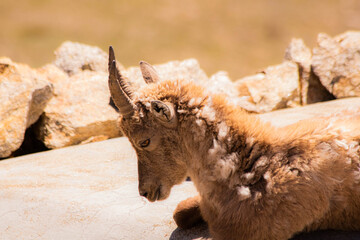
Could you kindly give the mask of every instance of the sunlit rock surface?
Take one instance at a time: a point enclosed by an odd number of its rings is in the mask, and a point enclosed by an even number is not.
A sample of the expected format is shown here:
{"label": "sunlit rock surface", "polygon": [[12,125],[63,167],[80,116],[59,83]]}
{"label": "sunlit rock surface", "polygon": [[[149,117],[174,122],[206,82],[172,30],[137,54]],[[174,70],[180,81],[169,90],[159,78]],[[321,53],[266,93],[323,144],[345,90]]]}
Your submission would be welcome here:
{"label": "sunlit rock surface", "polygon": [[23,141],[26,129],[31,125],[37,121],[39,117],[43,112],[46,105],[52,96],[52,86],[42,74],[35,70],[24,64],[16,63],[7,58],[0,58],[0,158],[8,157],[13,152],[19,148]]}
{"label": "sunlit rock surface", "polygon": [[298,106],[300,105],[300,93],[298,88],[299,82],[299,73],[297,64],[290,61],[286,61],[281,64],[268,67],[262,72],[255,75],[246,77],[235,82],[240,96],[249,96],[251,102],[255,104],[259,112],[262,113],[284,108]]}
{"label": "sunlit rock surface", "polygon": [[311,50],[307,47],[302,39],[295,39],[294,37],[291,41],[285,52],[285,56],[284,59],[290,61],[294,62],[298,65],[299,77],[299,85],[298,87],[302,105],[310,104],[318,102],[326,101],[334,99],[333,95],[329,93],[327,89],[322,85],[318,77],[313,72],[311,68],[312,54]]}
{"label": "sunlit rock surface", "polygon": [[313,51],[312,66],[316,75],[319,77],[321,82],[327,89],[331,93],[337,98],[360,96],[360,31],[350,31],[332,38],[326,34],[319,34],[318,39],[318,46]]}
{"label": "sunlit rock surface", "polygon": [[[48,74],[49,81],[53,82],[55,95],[47,105],[41,118],[36,127],[38,137],[50,149],[79,144],[83,142],[88,142],[121,136],[120,130],[118,126],[118,119],[119,115],[114,108],[109,105],[110,95],[108,88],[108,77],[106,72],[97,72],[86,70],[70,76],[64,76],[63,71],[52,65],[48,65],[42,70]],[[63,77],[59,81],[59,75]]]}
{"label": "sunlit rock surface", "polygon": [[[151,203],[139,196],[137,188],[137,172],[136,155],[126,138],[116,138],[110,140],[78,146],[74,146],[0,161],[0,168],[0,239],[85,239],[89,240],[108,239],[157,239],[186,240],[209,236],[205,224],[186,231],[177,228],[172,218],[172,212],[180,201],[197,193],[191,182],[186,182],[174,188],[168,200]],[[282,110],[260,115],[262,119],[280,127],[302,120],[321,117],[337,116],[346,109],[346,115],[359,114],[360,110],[360,98],[352,98],[314,104],[304,107]],[[299,235],[294,239],[356,239],[360,236],[360,232],[324,231]]]}
{"label": "sunlit rock surface", "polygon": [[[98,72],[108,72],[108,54],[98,47],[70,41],[66,41],[59,46],[55,51],[55,58],[54,65],[61,69],[65,72],[70,76],[78,73],[85,70],[93,71]],[[122,65],[120,63],[116,64],[122,69],[123,69]]]}

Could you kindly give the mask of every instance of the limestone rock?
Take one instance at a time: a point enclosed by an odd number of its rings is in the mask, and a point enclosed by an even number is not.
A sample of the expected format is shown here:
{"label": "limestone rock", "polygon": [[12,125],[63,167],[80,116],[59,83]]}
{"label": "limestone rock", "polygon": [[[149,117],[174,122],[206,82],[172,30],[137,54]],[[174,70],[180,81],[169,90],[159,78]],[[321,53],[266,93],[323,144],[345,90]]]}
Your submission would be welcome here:
{"label": "limestone rock", "polygon": [[315,74],[319,77],[321,82],[327,89],[331,93],[337,98],[356,96],[360,96],[360,31],[356,32],[356,31],[344,33],[333,38],[325,34],[318,34],[318,46],[313,51],[312,65]]}
{"label": "limestone rock", "polygon": [[[108,72],[108,54],[99,48],[94,46],[91,46],[84,44],[66,41],[55,51],[56,60],[54,61],[54,65],[55,65],[71,76],[85,70],[100,72]],[[118,68],[123,69],[122,65],[118,62]]]}
{"label": "limestone rock", "polygon": [[38,138],[49,148],[56,148],[110,138],[116,137],[121,135],[117,124],[118,114],[109,104],[110,95],[107,82],[108,74],[104,72],[83,71],[69,77],[60,69],[52,65],[48,65],[43,68],[44,73],[46,72],[49,79],[54,85],[56,95],[48,104],[42,117],[38,124]]}
{"label": "limestone rock", "polygon": [[288,61],[281,63],[283,64],[268,67],[261,73],[241,79],[236,82],[236,86],[240,96],[248,96],[250,101],[254,103],[260,113],[288,107],[292,107],[300,105],[300,94],[298,90],[299,80],[298,67],[296,63]]}
{"label": "limestone rock", "polygon": [[285,60],[293,61],[296,63],[300,65],[304,72],[308,73],[310,72],[311,64],[311,59],[312,55],[311,50],[307,47],[302,39],[293,38],[291,41],[285,52]]}
{"label": "limestone rock", "polygon": [[53,91],[54,96],[56,96],[60,95],[62,91],[66,90],[66,85],[69,81],[69,77],[64,71],[52,64],[48,64],[38,69],[38,72],[45,76],[49,82],[51,82],[54,88]]}
{"label": "limestone rock", "polygon": [[320,82],[319,78],[312,72],[311,65],[312,55],[311,50],[307,47],[302,39],[293,39],[289,45],[286,50],[285,55],[285,60],[291,61],[295,62],[298,66],[299,70],[299,76],[300,78],[299,85],[301,97],[301,104],[309,104],[324,101],[335,99],[326,89]]}
{"label": "limestone rock", "polygon": [[0,158],[8,157],[13,152],[19,148],[24,138],[25,130],[31,125],[36,122],[43,111],[47,103],[52,96],[52,86],[43,75],[26,65],[14,63],[9,58],[1,58],[0,61]]}
{"label": "limestone rock", "polygon": [[237,106],[241,107],[246,110],[250,112],[258,112],[255,104],[249,101],[249,96],[245,96],[239,95],[239,93],[234,82],[232,82],[228,75],[228,73],[224,71],[220,71],[211,76],[208,82],[205,87],[212,93],[215,94],[220,94],[226,96],[227,96],[228,101]]}

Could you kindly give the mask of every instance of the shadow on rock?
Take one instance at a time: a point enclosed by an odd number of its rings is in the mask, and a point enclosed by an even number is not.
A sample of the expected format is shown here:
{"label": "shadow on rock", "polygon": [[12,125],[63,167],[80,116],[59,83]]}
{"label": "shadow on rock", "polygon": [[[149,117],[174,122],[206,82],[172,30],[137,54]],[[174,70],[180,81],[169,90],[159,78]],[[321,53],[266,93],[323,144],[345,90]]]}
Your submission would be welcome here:
{"label": "shadow on rock", "polygon": [[[301,233],[290,239],[291,240],[360,240],[360,231],[355,232],[351,232],[331,230],[325,230],[323,231],[318,231],[307,233]],[[197,226],[190,229],[185,230],[178,228],[173,231],[169,239],[170,240],[185,240],[202,239],[206,239],[211,237],[206,224],[202,224]]]}
{"label": "shadow on rock", "polygon": [[359,240],[360,238],[360,232],[350,232],[340,231],[330,230],[327,230],[323,231],[318,231],[307,233],[302,233],[295,236],[292,240]]}
{"label": "shadow on rock", "polygon": [[205,224],[201,224],[189,229],[183,230],[185,229],[176,228],[172,233],[169,239],[170,240],[191,240],[200,238],[201,239],[205,239],[210,237],[210,236],[207,225],[204,223]]}

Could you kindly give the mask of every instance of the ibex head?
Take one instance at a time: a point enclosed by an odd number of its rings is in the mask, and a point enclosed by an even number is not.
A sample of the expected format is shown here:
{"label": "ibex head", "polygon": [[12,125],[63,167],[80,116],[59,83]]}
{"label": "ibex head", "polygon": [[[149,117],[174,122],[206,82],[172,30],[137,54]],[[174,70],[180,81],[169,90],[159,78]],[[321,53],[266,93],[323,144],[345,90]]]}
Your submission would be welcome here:
{"label": "ibex head", "polygon": [[[172,186],[180,183],[186,178],[186,166],[182,157],[180,137],[178,133],[178,118],[175,104],[167,99],[163,99],[156,94],[154,89],[146,89],[135,94],[117,68],[113,49],[110,46],[109,53],[109,87],[111,96],[121,115],[120,126],[124,134],[129,140],[137,153],[138,161],[139,193],[150,201],[162,200],[168,197]],[[140,66],[145,82],[150,85],[156,85],[160,78],[158,74],[154,68],[149,64],[145,62],[140,62]]]}

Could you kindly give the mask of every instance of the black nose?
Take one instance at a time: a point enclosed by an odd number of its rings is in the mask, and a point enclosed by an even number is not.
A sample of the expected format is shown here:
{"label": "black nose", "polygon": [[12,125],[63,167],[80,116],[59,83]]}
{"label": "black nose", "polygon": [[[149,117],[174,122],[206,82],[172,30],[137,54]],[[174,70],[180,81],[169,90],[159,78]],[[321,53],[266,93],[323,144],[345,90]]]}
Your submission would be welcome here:
{"label": "black nose", "polygon": [[144,192],[140,192],[140,195],[146,198],[147,198],[148,193],[145,191]]}

